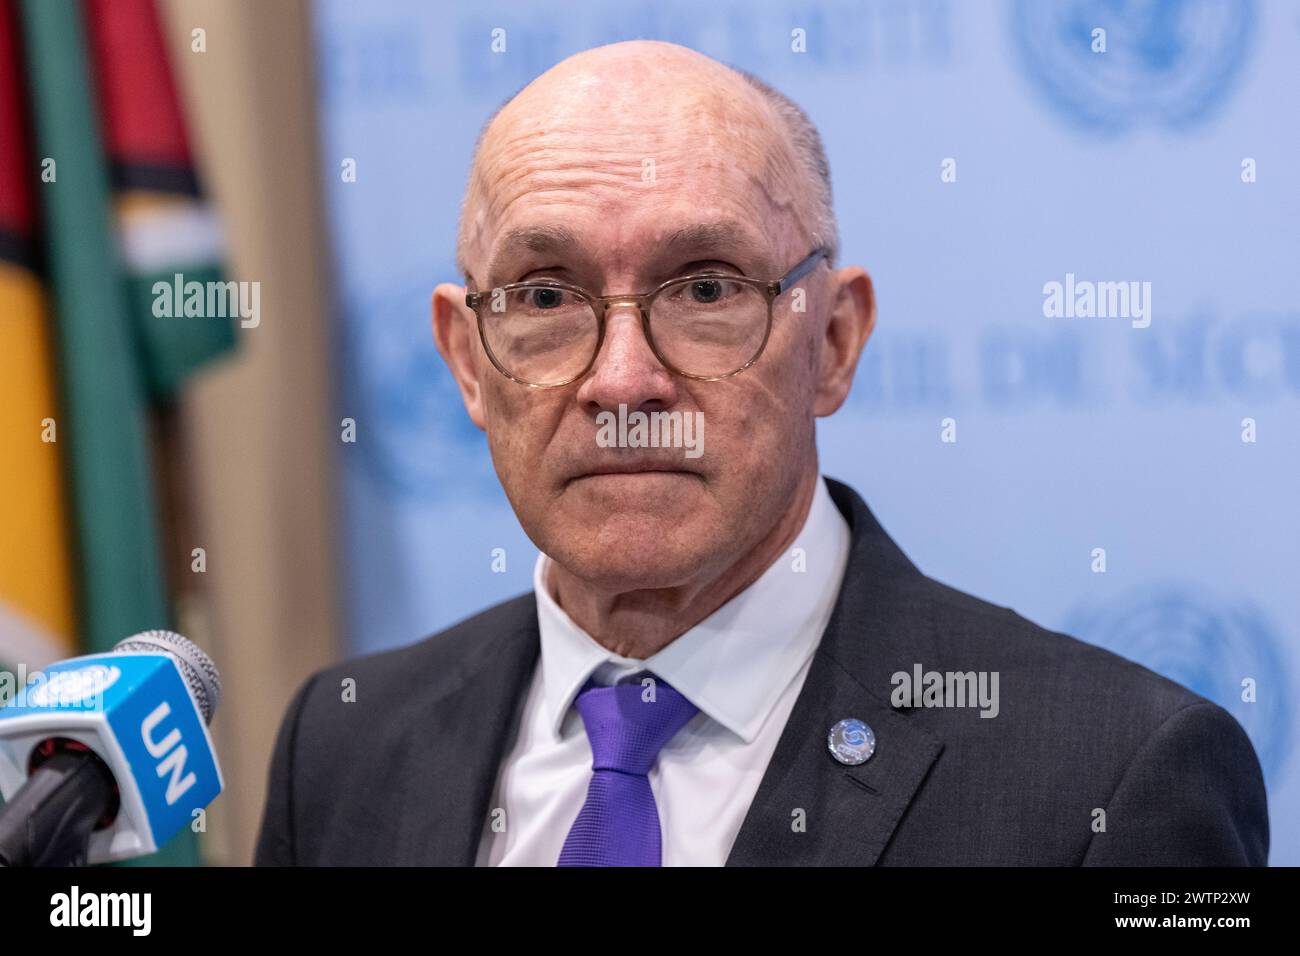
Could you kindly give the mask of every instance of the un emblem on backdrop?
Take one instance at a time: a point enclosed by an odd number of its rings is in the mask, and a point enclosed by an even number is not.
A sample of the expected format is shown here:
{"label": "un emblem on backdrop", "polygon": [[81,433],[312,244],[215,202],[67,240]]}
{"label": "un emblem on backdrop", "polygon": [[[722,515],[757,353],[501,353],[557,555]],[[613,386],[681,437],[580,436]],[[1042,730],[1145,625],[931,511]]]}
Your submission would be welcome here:
{"label": "un emblem on backdrop", "polygon": [[407,499],[424,499],[454,492],[464,495],[496,491],[487,444],[468,417],[453,378],[437,352],[431,332],[430,297],[434,283],[425,274],[409,281],[398,281],[373,293],[348,297],[341,329],[339,417],[353,417],[357,422],[355,447],[357,459],[385,493]]}
{"label": "un emblem on backdrop", "polygon": [[[1248,603],[1230,604],[1206,596],[1203,588],[1170,587],[1143,592],[1104,607],[1084,606],[1073,611],[1063,630],[1150,668],[1224,707],[1239,721],[1253,742],[1266,777],[1272,782],[1285,763],[1290,749],[1288,738],[1292,704],[1288,662],[1282,638],[1258,609]],[[1243,679],[1255,681],[1255,701],[1243,702]]]}
{"label": "un emblem on backdrop", "polygon": [[[1225,3],[1218,0],[1151,0],[1116,2],[1080,0],[1012,0],[1010,6],[1011,32],[1019,58],[1032,83],[1059,114],[1077,125],[1114,134],[1133,128],[1160,126],[1181,130],[1201,122],[1226,101],[1246,61],[1256,20],[1255,0]],[[1096,52],[1098,28],[1105,31],[1105,52]]]}

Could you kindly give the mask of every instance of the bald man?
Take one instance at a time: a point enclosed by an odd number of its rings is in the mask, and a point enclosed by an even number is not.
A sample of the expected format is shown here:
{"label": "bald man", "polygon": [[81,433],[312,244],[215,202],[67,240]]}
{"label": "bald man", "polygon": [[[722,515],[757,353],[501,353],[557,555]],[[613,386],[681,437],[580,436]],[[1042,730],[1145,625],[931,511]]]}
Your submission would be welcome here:
{"label": "bald man", "polygon": [[263,864],[616,865],[892,865],[1264,864],[1269,843],[1264,788],[1253,746],[1227,711],[1146,669],[935,582],[918,571],[851,488],[820,476],[814,424],[842,406],[877,316],[871,279],[861,267],[840,265],[828,166],[817,131],[795,104],[761,82],[678,45],[633,41],[574,55],[536,79],[493,116],[478,143],[461,217],[457,258],[466,285],[442,284],[432,293],[432,333],[473,422],[486,433],[496,471],[521,525],[540,551],[532,591],[407,648],[346,662],[310,678],[294,697],[278,738],[256,861]]}

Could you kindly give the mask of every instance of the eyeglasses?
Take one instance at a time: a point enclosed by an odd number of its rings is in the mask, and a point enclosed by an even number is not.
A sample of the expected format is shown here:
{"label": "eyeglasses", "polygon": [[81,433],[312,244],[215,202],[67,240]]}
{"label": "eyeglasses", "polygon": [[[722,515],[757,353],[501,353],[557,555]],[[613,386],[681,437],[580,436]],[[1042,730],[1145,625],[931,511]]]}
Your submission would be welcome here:
{"label": "eyeglasses", "polygon": [[604,340],[607,310],[612,306],[637,306],[645,336],[656,358],[669,370],[690,380],[717,381],[737,374],[757,362],[771,335],[774,300],[811,272],[828,251],[819,246],[781,278],[769,281],[722,272],[704,272],[671,279],[645,294],[597,296],[577,286],[551,279],[512,283],[491,290],[467,293],[465,303],[476,312],[481,340],[491,363],[507,378],[531,388],[555,388],[570,384],[589,372]]}

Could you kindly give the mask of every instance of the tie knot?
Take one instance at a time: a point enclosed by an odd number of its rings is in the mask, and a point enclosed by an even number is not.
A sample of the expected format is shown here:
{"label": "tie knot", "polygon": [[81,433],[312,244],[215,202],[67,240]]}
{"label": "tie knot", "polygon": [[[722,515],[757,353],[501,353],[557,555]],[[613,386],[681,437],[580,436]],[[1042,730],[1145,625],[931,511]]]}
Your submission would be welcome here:
{"label": "tie knot", "polygon": [[575,702],[583,721],[593,756],[593,770],[603,769],[642,775],[647,774],[661,748],[698,712],[698,708],[664,681],[651,677],[649,683],[626,683],[605,687],[595,686],[589,681]]}

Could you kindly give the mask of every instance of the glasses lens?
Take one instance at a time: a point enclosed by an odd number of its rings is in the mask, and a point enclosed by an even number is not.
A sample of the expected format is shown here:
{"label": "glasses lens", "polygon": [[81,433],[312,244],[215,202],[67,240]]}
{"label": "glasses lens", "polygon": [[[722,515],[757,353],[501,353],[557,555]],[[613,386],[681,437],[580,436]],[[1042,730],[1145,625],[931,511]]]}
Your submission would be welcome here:
{"label": "glasses lens", "polygon": [[566,290],[548,286],[531,286],[507,291],[495,290],[489,293],[482,310],[484,336],[493,356],[513,378],[534,385],[552,385],[570,381],[584,370],[594,354],[598,338],[598,327],[594,311],[582,297]]}
{"label": "glasses lens", "polygon": [[721,377],[744,367],[755,358],[763,344],[767,329],[768,309],[766,298],[758,288],[720,276],[687,280],[663,289],[652,304],[650,324],[655,343],[665,360],[681,372],[702,377]]}

